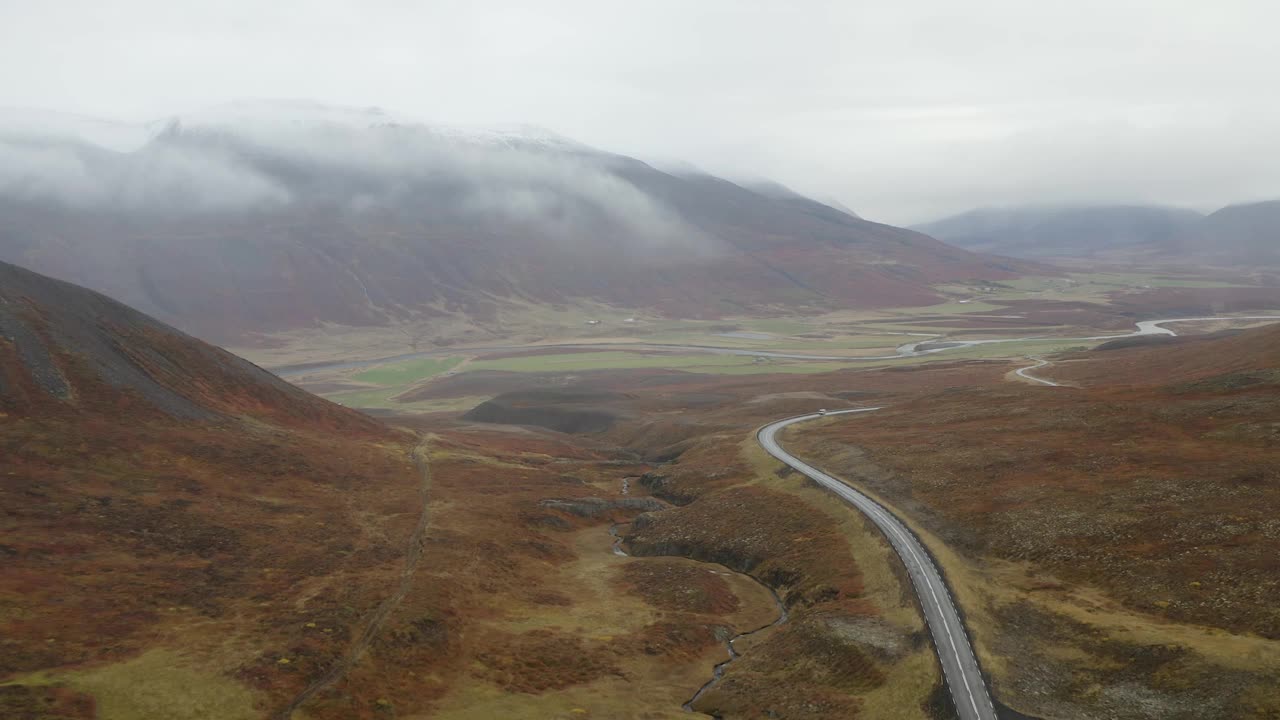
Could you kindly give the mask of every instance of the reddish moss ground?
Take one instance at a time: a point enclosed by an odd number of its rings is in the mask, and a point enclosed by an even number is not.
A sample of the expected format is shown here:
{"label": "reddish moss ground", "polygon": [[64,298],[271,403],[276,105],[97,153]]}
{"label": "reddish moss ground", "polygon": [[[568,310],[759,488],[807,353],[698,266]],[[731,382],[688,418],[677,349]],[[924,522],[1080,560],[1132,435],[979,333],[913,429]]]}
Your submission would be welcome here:
{"label": "reddish moss ground", "polygon": [[[1280,588],[1280,536],[1274,511],[1280,504],[1280,443],[1276,443],[1280,406],[1277,379],[1234,372],[1166,387],[1054,389],[1008,384],[999,387],[958,389],[902,403],[868,418],[795,433],[793,442],[809,457],[831,459],[846,456],[849,445],[866,449],[866,459],[891,473],[867,480],[965,553],[1029,561],[1069,581],[1099,586],[1136,609],[1157,612],[1172,619],[1280,638],[1280,610],[1264,600]],[[1132,352],[1089,361],[1117,368],[1115,376],[1122,377]],[[1228,338],[1218,350],[1229,365],[1240,357],[1227,352],[1241,340]],[[835,468],[867,476],[855,458]],[[1052,378],[1062,376],[1055,365],[1040,372]]]}
{"label": "reddish moss ground", "polygon": [[652,605],[663,610],[718,615],[726,615],[737,610],[741,604],[722,577],[703,568],[696,568],[655,557],[644,562],[638,562],[627,564],[618,580],[622,590],[642,597]]}

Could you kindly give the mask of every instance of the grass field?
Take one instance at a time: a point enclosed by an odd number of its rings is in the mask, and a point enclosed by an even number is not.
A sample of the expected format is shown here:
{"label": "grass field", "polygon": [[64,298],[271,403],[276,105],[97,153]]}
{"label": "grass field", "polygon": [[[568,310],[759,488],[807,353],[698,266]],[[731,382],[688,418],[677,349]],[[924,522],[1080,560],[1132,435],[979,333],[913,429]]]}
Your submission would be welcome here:
{"label": "grass field", "polygon": [[404,412],[420,413],[437,412],[459,412],[467,410],[491,398],[489,395],[469,396],[418,401],[403,403],[392,399],[397,395],[406,390],[405,386],[390,387],[365,391],[355,391],[328,395],[327,399],[347,407],[362,409],[392,409]]}
{"label": "grass field", "polygon": [[348,407],[371,409],[394,409],[413,412],[431,412],[464,410],[481,402],[488,397],[449,398],[445,400],[404,403],[397,402],[393,398],[421,382],[454,369],[466,360],[462,357],[416,359],[382,365],[354,374],[350,379],[354,381],[378,386],[366,389],[345,391],[325,395],[328,399]]}
{"label": "grass field", "polygon": [[848,368],[867,368],[945,360],[1015,357],[1093,346],[1098,342],[1051,338],[967,347],[912,359],[823,361],[714,354],[688,351],[648,352],[623,348],[631,344],[685,345],[765,352],[787,352],[816,355],[892,355],[895,348],[915,338],[896,333],[906,332],[965,337],[1033,336],[1064,331],[1058,327],[1042,327],[1029,320],[1017,328],[1006,325],[986,331],[938,326],[966,316],[1012,314],[1006,301],[1043,300],[1107,304],[1115,293],[1142,292],[1161,287],[1233,287],[1233,283],[1218,279],[1146,272],[1079,272],[1058,276],[1030,276],[999,283],[966,283],[938,286],[937,290],[951,299],[932,306],[869,311],[843,310],[812,317],[726,318],[720,321],[664,319],[604,313],[601,308],[568,308],[561,312],[547,312],[547,322],[566,322],[592,316],[591,330],[578,327],[578,342],[610,344],[591,352],[569,352],[483,359],[483,350],[472,349],[481,359],[458,356],[417,359],[381,365],[338,379],[368,386],[327,395],[330,399],[349,407],[431,412],[460,408],[457,402],[400,403],[394,399],[419,384],[443,374],[485,370],[524,373],[573,373],[593,370],[668,369],[707,374],[740,375],[775,373],[822,373]]}
{"label": "grass field", "polygon": [[[485,400],[489,396],[473,396],[401,403],[394,398],[425,380],[462,365],[459,373],[483,370],[518,373],[571,373],[597,370],[666,369],[705,374],[730,375],[823,373],[852,368],[870,368],[944,360],[979,359],[1044,354],[1096,345],[1099,341],[1046,338],[1038,340],[991,344],[953,349],[942,353],[902,359],[837,361],[764,358],[757,362],[756,356],[703,353],[646,353],[617,350],[548,354],[474,360],[463,365],[460,357],[437,360],[413,360],[384,366],[357,374],[352,378],[365,382],[384,381],[383,386],[328,394],[328,399],[348,407],[370,409],[390,409],[413,413],[464,411]],[[827,347],[835,350],[843,344],[838,342]],[[814,352],[822,348],[803,348]]]}
{"label": "grass field", "polygon": [[[617,350],[523,356],[468,362],[460,372],[487,370],[522,373],[554,372],[559,373],[607,369],[671,369],[710,374],[741,375],[772,373],[815,373],[831,371],[866,363],[831,361],[812,361],[772,358],[757,362],[753,356],[719,355],[708,353],[640,353]],[[392,409],[405,412],[418,413],[466,410],[485,400],[489,396],[473,396],[402,403],[394,398],[421,382],[463,365],[460,357],[440,360],[414,360],[390,364],[356,374],[352,379],[368,383],[380,383],[380,387],[326,394],[327,399],[347,407],[369,409]]]}
{"label": "grass field", "polygon": [[455,367],[464,360],[460,357],[450,357],[446,358],[432,358],[418,359],[376,367],[353,376],[353,380],[387,386],[410,384],[445,372]]}
{"label": "grass field", "polygon": [[643,368],[678,369],[693,372],[721,374],[746,374],[783,372],[794,373],[821,372],[840,368],[844,363],[834,362],[775,359],[758,362],[751,356],[661,353],[645,354],[622,351],[592,352],[540,355],[475,361],[468,365],[468,370],[494,370],[512,372],[551,372],[582,371],[596,369],[620,369]]}

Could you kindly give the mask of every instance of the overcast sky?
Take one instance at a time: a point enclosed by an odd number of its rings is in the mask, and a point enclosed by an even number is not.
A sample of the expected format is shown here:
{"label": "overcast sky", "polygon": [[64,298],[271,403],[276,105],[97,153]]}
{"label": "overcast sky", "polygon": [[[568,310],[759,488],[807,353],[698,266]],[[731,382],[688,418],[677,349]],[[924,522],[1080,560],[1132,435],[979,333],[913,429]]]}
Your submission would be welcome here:
{"label": "overcast sky", "polygon": [[679,159],[731,177],[766,176],[819,197],[835,198],[870,218],[903,225],[982,205],[1081,202],[1155,202],[1211,209],[1230,202],[1280,198],[1280,4],[1266,0],[1005,0],[862,2],[707,0],[456,2],[433,0],[223,0],[199,3],[180,0],[0,0],[0,105],[56,109],[131,121],[151,120],[241,98],[303,98],[338,104],[383,106],[401,117],[460,124],[527,123],[541,125],[595,146],[652,159]]}

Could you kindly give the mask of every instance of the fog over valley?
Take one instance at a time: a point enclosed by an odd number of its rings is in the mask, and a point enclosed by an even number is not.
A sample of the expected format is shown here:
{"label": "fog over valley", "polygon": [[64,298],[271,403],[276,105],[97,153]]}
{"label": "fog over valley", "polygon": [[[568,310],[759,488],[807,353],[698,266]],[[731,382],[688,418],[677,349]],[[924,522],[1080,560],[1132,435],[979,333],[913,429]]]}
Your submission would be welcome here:
{"label": "fog over valley", "polygon": [[691,1],[237,0],[0,0],[0,720],[761,720],[1277,720],[1280,716],[1280,94],[1280,4],[1258,0]]}

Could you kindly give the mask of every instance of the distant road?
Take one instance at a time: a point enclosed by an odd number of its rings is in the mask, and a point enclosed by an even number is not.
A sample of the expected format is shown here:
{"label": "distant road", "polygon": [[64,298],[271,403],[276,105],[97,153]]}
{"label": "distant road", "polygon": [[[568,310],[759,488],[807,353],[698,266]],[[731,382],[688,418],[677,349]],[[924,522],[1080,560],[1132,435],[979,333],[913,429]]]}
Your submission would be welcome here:
{"label": "distant road", "polygon": [[1033,366],[1020,368],[1015,372],[1018,376],[1036,383],[1054,387],[1062,387],[1062,385],[1053,381],[1031,375],[1030,372],[1037,369],[1050,365],[1050,362],[1041,358],[1029,356],[1027,359],[1036,361],[1038,363]]}
{"label": "distant road", "polygon": [[816,355],[729,347],[651,343],[575,343],[532,345],[451,347],[366,360],[310,363],[267,368],[279,377],[297,376],[315,372],[360,368],[412,359],[466,354],[506,352],[545,349],[606,350],[680,350],[718,354],[818,361],[860,362],[892,360],[930,355],[963,348],[991,344],[1024,342],[1036,340],[1075,341],[1111,340],[1152,335],[1177,336],[1176,332],[1161,326],[1171,323],[1222,320],[1280,320],[1280,315],[1271,316],[1213,317],[1179,318],[1136,322],[1136,331],[1128,333],[1083,337],[1040,336],[975,340],[948,340],[943,336],[936,336],[928,340],[911,342],[898,347],[893,355],[857,356]]}
{"label": "distant road", "polygon": [[961,720],[998,720],[987,686],[958,612],[942,577],[922,545],[905,525],[880,504],[833,477],[803,462],[782,448],[776,438],[777,433],[790,425],[833,415],[870,412],[880,408],[867,408],[806,415],[785,419],[763,427],[758,433],[758,442],[774,457],[830,490],[870,518],[885,535],[905,565],[921,604],[952,699]]}

